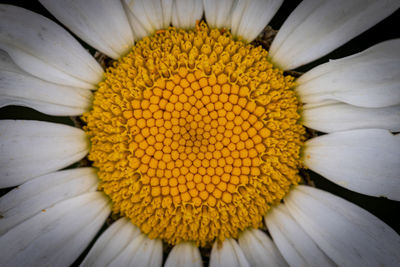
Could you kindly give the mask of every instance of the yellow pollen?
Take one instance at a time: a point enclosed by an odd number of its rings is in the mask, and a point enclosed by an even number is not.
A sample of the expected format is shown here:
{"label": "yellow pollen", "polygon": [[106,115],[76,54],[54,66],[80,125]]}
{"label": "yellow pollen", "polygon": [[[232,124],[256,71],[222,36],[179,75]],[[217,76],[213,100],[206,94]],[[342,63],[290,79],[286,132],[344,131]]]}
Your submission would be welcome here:
{"label": "yellow pollen", "polygon": [[239,233],[249,227],[257,228],[261,226],[263,217],[273,204],[278,204],[292,186],[299,182],[300,148],[304,139],[304,128],[298,123],[300,105],[293,90],[293,77],[284,75],[267,60],[267,52],[260,47],[233,40],[229,32],[216,29],[209,29],[205,23],[198,23],[195,30],[187,31],[171,28],[161,31],[138,42],[130,53],[120,59],[107,69],[104,81],[100,83],[95,96],[92,110],[84,114],[83,118],[87,125],[85,129],[92,142],[89,158],[98,170],[101,188],[111,199],[114,213],[127,217],[151,238],[160,238],[171,245],[186,240],[194,241],[197,245],[206,246],[215,240],[223,240],[230,237],[237,238]]}

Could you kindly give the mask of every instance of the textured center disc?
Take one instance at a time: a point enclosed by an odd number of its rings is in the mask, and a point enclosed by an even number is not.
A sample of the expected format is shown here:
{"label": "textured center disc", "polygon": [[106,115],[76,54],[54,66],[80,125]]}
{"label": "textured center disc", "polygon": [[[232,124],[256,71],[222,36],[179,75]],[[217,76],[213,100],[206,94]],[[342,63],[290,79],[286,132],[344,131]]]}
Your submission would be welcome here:
{"label": "textured center disc", "polygon": [[298,122],[300,105],[292,88],[293,77],[285,76],[267,60],[267,52],[261,48],[233,40],[230,34],[216,29],[210,30],[203,22],[195,30],[187,31],[172,28],[139,41],[128,55],[124,56],[107,69],[104,81],[100,83],[94,99],[93,109],[82,117],[87,123],[86,131],[91,139],[92,145],[89,158],[98,169],[100,188],[111,198],[114,212],[127,217],[151,238],[160,238],[171,244],[190,239],[203,247],[216,239],[223,240],[228,237],[237,237],[240,232],[249,227],[257,228],[262,225],[262,219],[272,204],[278,204],[292,186],[299,182],[298,169],[300,165],[300,147],[303,141],[304,130]]}

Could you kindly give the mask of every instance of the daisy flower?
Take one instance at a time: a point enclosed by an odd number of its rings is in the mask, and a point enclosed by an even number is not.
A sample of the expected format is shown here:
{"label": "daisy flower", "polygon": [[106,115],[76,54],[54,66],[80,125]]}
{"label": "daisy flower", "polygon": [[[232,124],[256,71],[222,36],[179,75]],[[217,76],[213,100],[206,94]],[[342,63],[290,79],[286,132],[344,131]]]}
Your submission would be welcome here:
{"label": "daisy flower", "polygon": [[[305,184],[300,175],[300,169],[309,169],[350,190],[372,196],[400,200],[400,136],[395,133],[400,131],[400,40],[389,40],[347,57],[322,64],[296,77],[290,71],[324,56],[396,11],[400,5],[398,0],[377,1],[371,0],[336,1],[306,0],[300,3],[279,30],[268,51],[254,42],[281,6],[283,0],[113,0],[40,0],[41,4],[70,31],[47,18],[16,6],[0,4],[0,105],[26,106],[51,116],[79,116],[84,124],[81,128],[49,122],[21,120],[2,120],[0,124],[0,187],[16,187],[0,198],[0,266],[69,266],[89,247],[81,266],[203,266],[203,258],[210,254],[208,266],[373,266],[377,265],[394,266],[400,263],[400,239],[398,234],[375,216],[342,198]],[[101,64],[71,36],[71,32],[104,56]],[[85,167],[65,168],[87,156],[91,163]],[[318,131],[319,135],[311,135],[307,129]]]}

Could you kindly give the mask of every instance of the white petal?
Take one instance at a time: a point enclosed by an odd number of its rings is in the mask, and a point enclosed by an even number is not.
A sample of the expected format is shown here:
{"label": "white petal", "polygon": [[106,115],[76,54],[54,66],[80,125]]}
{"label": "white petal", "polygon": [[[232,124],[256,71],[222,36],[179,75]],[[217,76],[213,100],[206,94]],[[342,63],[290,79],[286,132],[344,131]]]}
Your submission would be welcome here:
{"label": "white petal", "polygon": [[77,116],[88,110],[91,105],[92,99],[92,94],[90,90],[84,90],[73,87],[69,87],[56,84],[45,81],[31,75],[25,72],[12,62],[11,58],[4,52],[0,50],[0,107],[11,105],[17,105],[30,107],[46,114],[58,116]]}
{"label": "white petal", "polygon": [[377,218],[371,214],[357,206],[345,200],[318,189],[305,186],[299,186],[286,197],[285,202],[290,212],[296,220],[308,234],[334,262],[340,266],[397,266],[400,261],[400,238],[398,234]]}
{"label": "white petal", "polygon": [[333,262],[329,259],[313,240],[306,233],[288,212],[286,207],[281,203],[278,207],[273,207],[269,213],[265,217],[265,222],[272,237],[276,245],[285,259],[289,264],[291,266],[334,266]]}
{"label": "white petal", "polygon": [[377,129],[361,129],[349,131],[333,133],[310,139],[305,143],[304,158],[304,164],[312,170],[322,175],[328,179],[348,189],[361,193],[374,196],[385,196],[391,199],[400,200],[400,138],[393,135],[387,130]]}
{"label": "white petal", "polygon": [[40,2],[47,9],[61,22],[84,41],[93,47],[112,58],[117,59],[128,52],[132,48],[134,41],[131,29],[127,18],[120,1],[98,0],[40,0]]}
{"label": "white petal", "polygon": [[288,265],[280,253],[275,245],[272,241],[266,234],[259,230],[255,229],[250,229],[243,232],[239,237],[239,244],[246,258],[251,266],[259,267],[268,266],[288,266]]}
{"label": "white petal", "polygon": [[173,0],[161,0],[163,14],[163,18],[162,27],[167,28],[170,26],[172,19],[172,14]]}
{"label": "white petal", "polygon": [[191,243],[187,242],[183,242],[174,246],[168,256],[165,263],[164,267],[202,267],[203,265],[200,252],[197,246]]}
{"label": "white petal", "polygon": [[103,78],[103,72],[100,66],[90,54],[63,28],[52,21],[42,16],[18,7],[7,5],[0,5],[0,48],[6,51],[17,65],[27,72],[42,79],[59,84],[75,87],[93,89],[98,82]]}
{"label": "white petal", "polygon": [[335,100],[362,107],[383,107],[400,104],[400,39],[396,39],[378,44],[362,52],[342,59],[334,60],[319,66],[307,72],[296,81],[297,85],[296,89],[303,103],[316,103],[327,100]]}
{"label": "white petal", "polygon": [[372,128],[386,129],[395,132],[400,131],[400,105],[388,107],[376,108],[368,108],[358,107],[342,103],[337,103],[328,105],[312,106],[304,105],[302,112],[303,123],[306,127],[325,132],[335,132],[355,129]]}
{"label": "white petal", "polygon": [[231,19],[232,11],[236,0],[221,0],[217,1],[213,0],[203,0],[204,11],[206,20],[208,25],[213,28],[231,28],[231,22],[230,24]]}
{"label": "white petal", "polygon": [[239,0],[235,6],[231,16],[232,22],[231,26],[232,34],[235,36],[239,36],[243,38],[249,42],[253,41],[258,35],[267,25],[275,14],[283,2],[283,0]]}
{"label": "white petal", "polygon": [[81,266],[91,266],[102,267],[109,266],[112,260],[118,256],[134,238],[140,234],[140,230],[124,217],[113,223],[99,238],[93,246],[86,257]]}
{"label": "white petal", "polygon": [[249,263],[246,258],[243,252],[237,243],[234,239],[229,238],[225,240],[221,243],[219,241],[215,241],[211,251],[209,267],[223,267],[227,266],[234,267],[250,267]]}
{"label": "white petal", "polygon": [[129,0],[123,0],[122,3],[132,30],[134,35],[135,40],[138,41],[147,36],[149,36],[153,33],[152,32],[148,32],[140,20],[137,19],[130,9],[126,2]]}
{"label": "white petal", "polygon": [[171,17],[173,0],[124,0],[125,11],[126,10],[133,30],[137,39],[154,34],[157,30],[164,29],[168,28],[171,22]]}
{"label": "white petal", "polygon": [[319,102],[312,103],[308,103],[303,106],[304,108],[306,105],[307,109],[316,108],[333,104],[341,104],[342,102],[331,100],[328,100]]}
{"label": "white petal", "polygon": [[85,134],[82,130],[69,126],[60,124],[36,121],[27,121],[21,120],[17,121],[11,120],[1,120],[0,125],[0,188],[18,185],[32,178],[58,170],[67,166],[79,160],[85,156],[89,148],[89,143]]}
{"label": "white petal", "polygon": [[41,211],[48,208],[56,203],[90,191],[94,191],[97,189],[98,179],[94,168],[78,168],[74,169],[56,172],[35,178],[14,189],[5,195],[0,200],[0,214],[1,218],[0,231],[0,236],[11,228]]}
{"label": "white petal", "polygon": [[202,0],[175,0],[172,9],[172,23],[174,27],[186,29],[190,29],[195,27],[196,22],[200,20],[203,14],[203,9]]}
{"label": "white petal", "polygon": [[322,0],[302,1],[299,5],[288,18],[280,29],[271,46],[270,51],[270,59],[282,69],[293,69],[317,59],[327,54],[353,38],[376,24],[391,14],[400,6],[400,1],[396,0],[354,0],[350,1],[346,0],[329,1]]}
{"label": "white petal", "polygon": [[161,240],[155,240],[149,239],[145,234],[138,234],[126,247],[110,264],[110,266],[132,266],[161,267],[162,263],[162,244]]}
{"label": "white petal", "polygon": [[13,228],[5,234],[0,237],[0,246],[3,250],[0,254],[0,266],[70,266],[91,241],[103,224],[110,211],[107,199],[102,193],[96,192],[92,192],[61,202]]}

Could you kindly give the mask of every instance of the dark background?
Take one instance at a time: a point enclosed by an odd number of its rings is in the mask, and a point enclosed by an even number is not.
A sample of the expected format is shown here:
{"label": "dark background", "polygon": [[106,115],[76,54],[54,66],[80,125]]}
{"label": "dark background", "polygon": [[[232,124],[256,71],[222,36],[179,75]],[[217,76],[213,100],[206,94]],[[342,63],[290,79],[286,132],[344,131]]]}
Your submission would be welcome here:
{"label": "dark background", "polygon": [[[318,188],[325,190],[350,201],[367,210],[388,224],[396,231],[400,234],[400,216],[396,216],[400,213],[400,202],[393,201],[383,198],[370,197],[347,190],[333,183],[310,171],[310,175],[312,180]],[[363,50],[373,45],[383,41],[400,37],[400,32],[398,27],[400,20],[400,11],[396,11],[395,13],[364,33],[355,38],[351,41],[322,58],[298,69],[303,72],[330,59],[334,59],[350,55]],[[66,124],[73,125],[71,119],[67,117],[54,117],[43,114],[28,108],[11,106],[0,109],[0,119],[19,119],[38,120],[62,123]],[[286,18],[291,12],[301,1],[284,1],[284,3],[269,25],[274,29],[279,29]],[[39,2],[35,1],[5,0],[0,0],[0,3],[6,3],[24,7],[56,21],[56,19],[41,6]],[[3,194],[9,190],[0,190],[0,194]],[[93,52],[93,50],[82,42],[81,43]]]}

